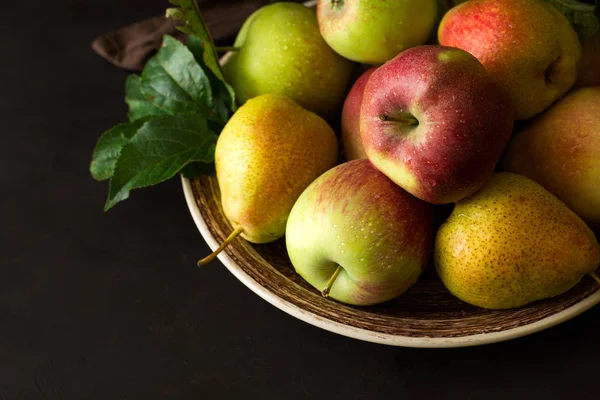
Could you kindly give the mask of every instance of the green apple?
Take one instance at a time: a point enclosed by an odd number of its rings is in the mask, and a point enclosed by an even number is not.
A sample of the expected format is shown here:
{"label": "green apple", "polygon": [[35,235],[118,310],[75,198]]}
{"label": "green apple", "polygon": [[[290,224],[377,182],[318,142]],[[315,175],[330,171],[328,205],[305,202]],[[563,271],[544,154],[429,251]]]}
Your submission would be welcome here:
{"label": "green apple", "polygon": [[317,13],[320,31],[326,42],[337,52],[348,59],[367,64],[381,64],[395,56],[403,50],[426,42],[435,26],[438,16],[438,0],[397,0],[391,1],[369,0],[319,0],[317,6]]}
{"label": "green apple", "polygon": [[400,295],[415,283],[428,262],[433,243],[433,207],[407,193],[381,173],[367,159],[359,159],[342,164],[328,171],[315,180],[301,195],[293,206],[286,226],[286,242],[288,254],[297,272],[309,283],[324,295],[345,303],[357,305],[371,305],[389,300]]}
{"label": "green apple", "polygon": [[233,46],[239,49],[231,55],[224,67],[225,78],[233,86],[240,106],[250,98],[263,94],[270,93],[287,96],[305,108],[322,116],[330,116],[338,112],[344,99],[353,67],[353,63],[334,52],[321,37],[317,22],[315,10],[295,3],[280,2],[265,6],[256,11],[245,21]]}
{"label": "green apple", "polygon": [[600,86],[574,90],[529,124],[510,142],[504,162],[505,169],[527,176],[540,184],[563,201],[577,214],[590,225],[600,227]]}
{"label": "green apple", "polygon": [[515,119],[522,120],[531,118],[543,111],[568,91],[576,80],[577,70],[581,55],[581,46],[577,36],[567,18],[552,5],[542,0],[470,0],[451,9],[441,21],[438,32],[438,38],[441,45],[460,48],[474,55],[485,67],[510,96],[515,109]]}

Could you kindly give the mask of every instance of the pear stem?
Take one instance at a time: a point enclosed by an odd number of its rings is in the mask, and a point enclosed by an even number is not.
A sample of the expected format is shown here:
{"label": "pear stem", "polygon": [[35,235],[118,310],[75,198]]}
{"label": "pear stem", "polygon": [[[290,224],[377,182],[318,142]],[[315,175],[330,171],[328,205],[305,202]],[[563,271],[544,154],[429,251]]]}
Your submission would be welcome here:
{"label": "pear stem", "polygon": [[383,114],[378,117],[382,121],[400,122],[409,125],[418,125],[419,121],[415,118],[411,117],[391,117]]}
{"label": "pear stem", "polygon": [[323,297],[327,298],[329,297],[329,293],[332,286],[342,269],[342,268],[339,264],[337,268],[331,277],[326,284],[321,293]]}
{"label": "pear stem", "polygon": [[239,224],[234,230],[220,246],[208,256],[202,259],[196,264],[200,267],[207,265],[209,263],[231,243],[237,236],[243,232],[243,227]]}
{"label": "pear stem", "polygon": [[223,53],[231,51],[232,52],[238,52],[241,48],[242,47],[228,46],[216,46],[215,49],[218,53]]}
{"label": "pear stem", "polygon": [[600,277],[593,271],[591,272],[587,273],[600,285]]}

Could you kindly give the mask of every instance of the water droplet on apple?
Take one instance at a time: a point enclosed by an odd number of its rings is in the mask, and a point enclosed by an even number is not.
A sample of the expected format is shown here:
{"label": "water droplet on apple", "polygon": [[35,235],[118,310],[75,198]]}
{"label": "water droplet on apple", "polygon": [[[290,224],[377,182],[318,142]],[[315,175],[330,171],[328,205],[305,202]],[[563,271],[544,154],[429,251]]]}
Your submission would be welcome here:
{"label": "water droplet on apple", "polygon": [[583,138],[587,137],[588,135],[588,133],[586,132],[582,132],[584,131],[578,133],[578,137]]}
{"label": "water droplet on apple", "polygon": [[334,229],[337,228],[337,224],[333,224],[333,227]]}
{"label": "water droplet on apple", "polygon": [[435,180],[431,182],[432,187],[435,187],[437,184],[437,180],[436,182]]}
{"label": "water droplet on apple", "polygon": [[460,123],[464,124],[466,121],[463,119],[459,120]]}

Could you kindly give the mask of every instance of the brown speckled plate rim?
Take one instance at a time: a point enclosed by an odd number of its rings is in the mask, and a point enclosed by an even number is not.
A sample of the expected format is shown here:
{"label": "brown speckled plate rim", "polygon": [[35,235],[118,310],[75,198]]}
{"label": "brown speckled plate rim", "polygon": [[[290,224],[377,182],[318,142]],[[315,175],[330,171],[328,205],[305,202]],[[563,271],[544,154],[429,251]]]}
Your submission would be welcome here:
{"label": "brown speckled plate rim", "polygon": [[[457,337],[445,337],[407,336],[388,334],[355,327],[332,320],[303,309],[271,292],[248,275],[226,252],[222,252],[218,257],[228,270],[241,282],[260,297],[281,310],[305,322],[334,333],[361,340],[376,343],[395,346],[426,348],[442,348],[475,346],[509,340],[531,334],[552,327],[570,319],[584,312],[600,302],[600,290],[595,292],[573,305],[561,311],[531,323],[505,330]],[[182,176],[182,183],[185,199],[193,219],[202,236],[213,251],[219,244],[209,229],[200,212],[190,181]]]}

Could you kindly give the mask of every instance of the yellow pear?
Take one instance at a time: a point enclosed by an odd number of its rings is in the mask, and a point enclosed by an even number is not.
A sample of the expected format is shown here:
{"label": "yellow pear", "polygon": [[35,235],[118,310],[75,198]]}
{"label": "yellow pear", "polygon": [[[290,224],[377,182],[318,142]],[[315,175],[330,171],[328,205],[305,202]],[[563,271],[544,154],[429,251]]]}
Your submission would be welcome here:
{"label": "yellow pear", "polygon": [[284,235],[287,218],[296,200],[307,186],[322,173],[336,165],[338,158],[337,140],[334,131],[321,117],[303,108],[283,95],[265,94],[249,100],[231,117],[219,137],[215,151],[215,164],[224,213],[236,230],[240,231],[243,238],[254,243],[265,243],[273,241]]}
{"label": "yellow pear", "polygon": [[497,173],[486,186],[474,195],[457,203],[452,213],[439,229],[436,239],[434,255],[435,266],[443,283],[452,294],[464,301],[477,306],[493,309],[502,309],[519,307],[531,302],[561,294],[573,287],[588,273],[593,273],[600,263],[600,247],[593,233],[582,220],[561,201],[537,183],[523,176],[511,173]]}
{"label": "yellow pear", "polygon": [[505,170],[527,176],[540,184],[560,199],[590,226],[600,228],[600,86],[575,89],[546,111],[528,124],[512,139],[505,154],[504,163]]}

